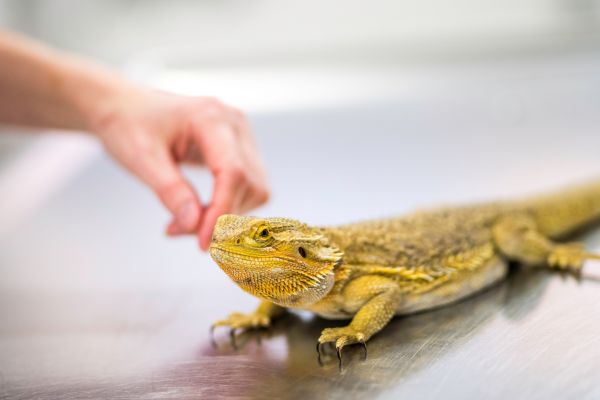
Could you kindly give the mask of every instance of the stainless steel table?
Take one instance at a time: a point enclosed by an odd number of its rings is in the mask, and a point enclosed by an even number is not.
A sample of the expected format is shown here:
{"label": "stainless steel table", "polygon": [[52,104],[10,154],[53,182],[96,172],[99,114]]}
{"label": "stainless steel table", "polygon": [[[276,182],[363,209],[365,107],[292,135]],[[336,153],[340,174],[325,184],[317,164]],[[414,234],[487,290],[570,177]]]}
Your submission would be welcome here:
{"label": "stainless steel table", "polygon": [[[237,351],[230,346],[226,332],[217,331],[217,349],[210,345],[208,325],[230,312],[251,310],[257,302],[237,288],[196,246],[193,239],[169,240],[159,234],[168,217],[149,192],[105,157],[99,156],[0,238],[0,399],[120,399],[302,398],[386,398],[501,399],[600,398],[600,265],[591,263],[581,280],[541,271],[515,270],[507,281],[455,306],[395,320],[369,343],[369,358],[362,362],[360,348],[347,350],[341,373],[334,356],[318,367],[314,343],[322,328],[341,323],[322,320],[303,313],[290,315],[277,322],[271,331],[239,336]],[[587,61],[583,70],[575,65],[546,73],[487,80],[464,90],[458,85],[442,96],[411,102],[400,101],[341,108],[252,116],[271,176],[274,196],[270,206],[256,212],[262,215],[284,215],[323,225],[405,212],[417,206],[480,200],[538,192],[599,174],[600,80],[596,61]],[[600,229],[585,236],[587,246],[600,251]],[[209,186],[207,175],[193,175],[202,189]]]}

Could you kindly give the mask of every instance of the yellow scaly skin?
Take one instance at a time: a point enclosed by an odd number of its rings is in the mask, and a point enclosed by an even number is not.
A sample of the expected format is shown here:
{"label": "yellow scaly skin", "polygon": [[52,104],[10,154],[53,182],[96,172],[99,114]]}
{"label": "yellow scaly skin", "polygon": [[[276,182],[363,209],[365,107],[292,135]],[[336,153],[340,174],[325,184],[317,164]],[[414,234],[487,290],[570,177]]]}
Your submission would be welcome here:
{"label": "yellow scaly skin", "polygon": [[517,202],[496,203],[418,212],[406,217],[377,220],[336,227],[312,227],[295,220],[284,218],[260,218],[225,215],[218,218],[210,249],[211,258],[243,289],[264,301],[253,314],[233,314],[214,325],[242,329],[265,327],[286,308],[305,309],[329,319],[352,319],[348,326],[324,329],[317,344],[335,343],[339,355],[344,345],[364,343],[387,324],[393,316],[429,309],[457,301],[497,282],[507,274],[507,261],[516,261],[527,265],[554,268],[578,273],[586,259],[599,257],[585,251],[579,243],[560,244],[554,241],[600,217],[600,182],[548,196]]}

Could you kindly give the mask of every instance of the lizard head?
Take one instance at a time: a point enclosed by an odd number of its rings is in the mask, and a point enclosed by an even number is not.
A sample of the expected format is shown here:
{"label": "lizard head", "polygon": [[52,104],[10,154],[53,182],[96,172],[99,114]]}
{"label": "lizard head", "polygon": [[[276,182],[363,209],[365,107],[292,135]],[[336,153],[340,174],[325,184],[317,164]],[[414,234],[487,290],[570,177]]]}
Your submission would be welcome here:
{"label": "lizard head", "polygon": [[217,220],[209,252],[211,256],[224,272],[244,290],[257,297],[285,307],[304,307],[318,301],[330,291],[334,282],[334,270],[342,261],[342,253],[336,248],[330,245],[320,229],[312,228],[295,220],[280,218],[261,218],[224,215]]}

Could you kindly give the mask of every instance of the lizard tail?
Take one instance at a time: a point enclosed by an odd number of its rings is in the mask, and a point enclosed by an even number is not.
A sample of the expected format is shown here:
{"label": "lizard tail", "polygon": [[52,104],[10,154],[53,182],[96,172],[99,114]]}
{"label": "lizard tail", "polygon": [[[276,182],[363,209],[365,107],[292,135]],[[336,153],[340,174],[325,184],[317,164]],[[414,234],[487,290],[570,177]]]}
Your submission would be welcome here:
{"label": "lizard tail", "polygon": [[581,228],[598,221],[600,218],[600,180],[571,188],[552,194],[538,197],[531,199],[526,203],[528,207],[533,213],[536,220],[539,231],[543,234],[551,238],[559,238],[568,235]]}

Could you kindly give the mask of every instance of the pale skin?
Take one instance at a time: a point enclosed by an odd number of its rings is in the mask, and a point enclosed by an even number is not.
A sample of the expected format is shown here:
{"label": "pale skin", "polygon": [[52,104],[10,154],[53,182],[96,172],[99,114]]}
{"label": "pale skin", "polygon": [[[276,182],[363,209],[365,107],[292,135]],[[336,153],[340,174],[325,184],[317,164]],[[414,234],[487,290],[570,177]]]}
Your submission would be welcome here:
{"label": "pale skin", "polygon": [[[244,213],[266,202],[269,196],[265,170],[261,160],[247,119],[241,111],[210,97],[187,97],[160,91],[132,83],[115,73],[89,62],[44,46],[9,32],[0,29],[0,124],[40,128],[53,128],[89,132],[97,137],[114,159],[148,186],[172,215],[165,232],[171,236],[195,234],[202,250],[208,249],[216,219],[226,213]],[[202,165],[209,169],[215,179],[212,199],[204,199],[185,178],[178,167],[185,163]]]}

